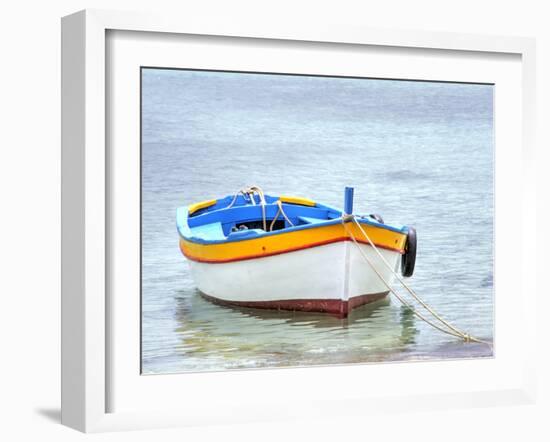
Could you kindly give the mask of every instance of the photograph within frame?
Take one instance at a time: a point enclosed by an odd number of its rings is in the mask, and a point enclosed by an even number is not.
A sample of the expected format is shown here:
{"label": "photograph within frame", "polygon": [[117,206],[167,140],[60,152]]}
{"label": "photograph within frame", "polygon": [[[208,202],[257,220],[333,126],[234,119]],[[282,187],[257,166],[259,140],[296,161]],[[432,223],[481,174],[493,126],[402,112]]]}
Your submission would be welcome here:
{"label": "photograph within frame", "polygon": [[[406,281],[446,319],[484,341],[492,341],[493,327],[494,86],[490,84],[378,79],[369,78],[152,68],[141,68],[141,307],[141,365],[143,374],[254,368],[267,368],[410,360],[434,360],[492,356],[492,346],[462,341],[431,329],[391,295],[351,310],[345,317],[328,312],[267,309],[220,305],[201,296],[178,247],[175,210],[202,201],[232,199],[244,188],[258,184],[274,202],[282,195],[294,195],[330,208],[344,209],[344,187],[355,187],[354,214],[383,216],[383,223],[399,228],[413,225],[418,233],[418,254],[413,276]],[[284,283],[293,285],[297,280],[293,276]],[[353,249],[354,245],[348,240],[344,248]],[[267,288],[274,282],[264,279]]]}

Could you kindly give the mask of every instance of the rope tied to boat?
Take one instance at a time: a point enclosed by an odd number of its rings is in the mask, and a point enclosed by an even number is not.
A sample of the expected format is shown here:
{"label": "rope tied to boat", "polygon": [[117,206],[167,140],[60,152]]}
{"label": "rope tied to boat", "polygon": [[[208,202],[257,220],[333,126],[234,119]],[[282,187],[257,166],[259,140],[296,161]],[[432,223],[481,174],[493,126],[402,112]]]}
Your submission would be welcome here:
{"label": "rope tied to boat", "polygon": [[[259,200],[261,206],[262,214],[262,222],[264,231],[267,231],[266,208],[266,204],[265,195],[262,189],[258,186],[255,185],[253,186],[243,188],[236,192],[231,202],[225,209],[229,209],[233,207],[236,202],[239,195],[242,194],[244,198],[248,197],[252,205],[256,205],[254,194],[258,194]],[[285,215],[283,211],[283,216],[287,219]]]}
{"label": "rope tied to boat", "polygon": [[[461,339],[465,342],[474,342],[484,344],[492,347],[491,343],[482,340],[462,331],[440,316],[437,312],[418,296],[414,290],[405,283],[384,257],[363,228],[358,221],[356,216],[351,214],[342,214],[342,223],[348,235],[353,241],[364,260],[369,264],[372,269],[391,293],[405,306],[414,314],[422,320],[434,328],[444,333]],[[405,299],[394,290],[362,249],[353,232],[348,226],[350,222],[354,223],[384,264],[415,300],[430,313],[433,318],[439,322],[439,324],[427,318]]]}
{"label": "rope tied to boat", "polygon": [[287,216],[283,209],[282,203],[280,199],[276,201],[277,207],[278,205],[278,210],[269,227],[269,229],[270,233],[273,229],[273,227],[280,214],[282,214],[282,215],[287,222],[292,226],[295,226],[292,222]]}
{"label": "rope tied to boat", "polygon": [[262,211],[263,230],[267,232],[266,211],[266,207],[265,209],[266,203],[265,196],[263,190],[258,186],[251,186],[248,190],[248,192],[253,202],[253,204],[255,204],[254,195],[256,193],[258,194]]}

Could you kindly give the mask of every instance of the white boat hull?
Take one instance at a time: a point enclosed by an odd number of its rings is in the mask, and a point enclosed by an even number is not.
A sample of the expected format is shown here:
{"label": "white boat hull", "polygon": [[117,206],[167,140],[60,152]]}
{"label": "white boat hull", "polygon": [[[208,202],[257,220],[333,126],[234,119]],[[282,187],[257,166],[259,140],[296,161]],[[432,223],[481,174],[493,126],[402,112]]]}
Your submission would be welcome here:
{"label": "white boat hull", "polygon": [[[364,259],[355,243],[348,241],[341,241],[333,243],[260,258],[221,263],[210,263],[190,261],[192,275],[200,292],[213,301],[228,304],[250,307],[330,312],[344,317],[355,307],[385,297],[389,291],[388,287]],[[371,246],[363,244],[358,245],[374,264],[386,282],[391,285],[394,277],[392,273],[384,264]],[[401,254],[394,250],[378,249],[396,272],[400,269]]]}

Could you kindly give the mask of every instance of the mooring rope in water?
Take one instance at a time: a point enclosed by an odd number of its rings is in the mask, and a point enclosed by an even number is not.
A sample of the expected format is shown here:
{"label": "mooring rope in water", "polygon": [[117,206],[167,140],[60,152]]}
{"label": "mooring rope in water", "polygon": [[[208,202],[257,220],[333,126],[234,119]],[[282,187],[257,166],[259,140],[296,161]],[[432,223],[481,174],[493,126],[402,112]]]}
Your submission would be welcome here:
{"label": "mooring rope in water", "polygon": [[398,300],[412,311],[416,315],[421,319],[433,327],[447,334],[451,335],[455,337],[460,337],[462,336],[452,331],[446,330],[435,324],[425,317],[419,312],[393,289],[390,285],[385,279],[374,265],[370,258],[364,253],[352,232],[347,228],[346,224],[343,225],[357,247],[362,256],[370,266],[387,288],[390,291],[395,295]]}
{"label": "mooring rope in water", "polygon": [[405,282],[400,276],[391,266],[375,245],[355,217],[353,217],[353,221],[358,227],[361,232],[366,239],[373,248],[387,268],[390,270],[403,286],[411,295],[416,300],[437,319],[455,332],[461,335],[464,335],[464,333],[445,320],[433,310],[430,306],[417,296],[415,292]]}
{"label": "mooring rope in water", "polygon": [[[410,288],[395,271],[380,252],[376,246],[362,227],[354,215],[344,215],[342,218],[342,223],[346,231],[357,247],[360,253],[365,260],[392,294],[404,305],[422,320],[434,328],[449,335],[462,339],[466,342],[472,342],[481,343],[492,347],[492,344],[477,338],[460,330],[439,315]],[[375,251],[387,267],[397,279],[407,290],[411,295],[418,302],[436,319],[449,329],[444,329],[427,318],[416,309],[392,288],[375,266],[371,259],[365,254],[352,231],[348,227],[346,222],[352,220],[357,226],[370,245]]]}

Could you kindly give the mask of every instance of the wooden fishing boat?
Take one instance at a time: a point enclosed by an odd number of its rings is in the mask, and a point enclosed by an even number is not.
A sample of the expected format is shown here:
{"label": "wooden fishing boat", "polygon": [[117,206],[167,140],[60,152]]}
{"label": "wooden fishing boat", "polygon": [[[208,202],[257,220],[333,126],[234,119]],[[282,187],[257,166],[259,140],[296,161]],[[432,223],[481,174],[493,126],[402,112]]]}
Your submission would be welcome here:
{"label": "wooden fishing boat", "polygon": [[[202,295],[213,302],[244,307],[324,312],[346,317],[353,308],[384,298],[395,276],[391,269],[402,272],[403,276],[411,276],[414,269],[416,250],[416,231],[410,227],[395,227],[385,224],[379,216],[374,215],[353,217],[356,222],[350,222],[353,204],[353,189],[346,188],[345,212],[304,198],[284,195],[276,196],[264,195],[260,188],[252,187],[232,196],[204,201],[177,209],[177,226],[180,238],[180,249],[189,262],[193,279]],[[379,251],[392,268],[380,264],[372,268],[366,266],[361,253],[376,263],[380,261]]]}

